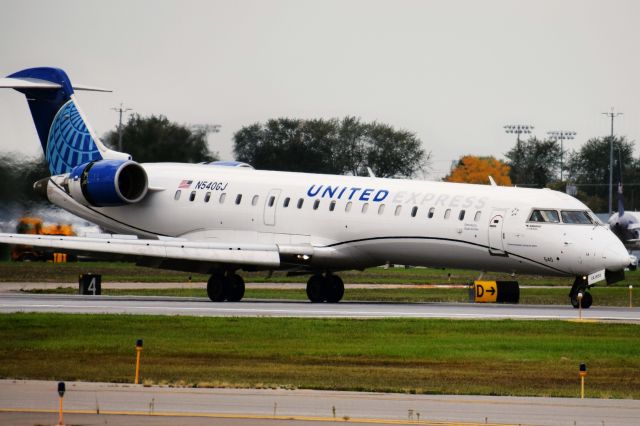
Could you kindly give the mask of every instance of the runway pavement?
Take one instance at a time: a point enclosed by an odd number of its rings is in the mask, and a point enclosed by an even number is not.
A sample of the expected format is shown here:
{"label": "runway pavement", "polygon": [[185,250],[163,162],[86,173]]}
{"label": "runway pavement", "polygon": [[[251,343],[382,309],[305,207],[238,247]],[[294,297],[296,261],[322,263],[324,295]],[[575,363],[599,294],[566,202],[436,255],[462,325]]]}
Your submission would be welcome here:
{"label": "runway pavement", "polygon": [[[213,389],[177,388],[101,383],[68,382],[64,402],[67,422],[73,424],[273,424],[297,425],[302,424],[342,423],[403,424],[452,424],[597,425],[637,425],[640,421],[640,401],[552,398],[426,395],[297,390]],[[0,423],[34,424],[34,420],[51,425],[56,422],[58,405],[57,382],[0,380]]]}
{"label": "runway pavement", "polygon": [[[0,294],[0,312],[38,312],[167,315],[264,317],[316,317],[339,318],[439,318],[462,319],[493,319],[574,320],[578,319],[578,310],[565,306],[516,305],[456,303],[361,303],[343,302],[335,304],[302,302],[298,301],[254,301],[248,300],[236,303],[214,303],[205,298],[187,298],[140,296],[90,296],[68,295],[16,294]],[[640,323],[640,308],[604,307],[593,307],[582,311],[583,320]]]}

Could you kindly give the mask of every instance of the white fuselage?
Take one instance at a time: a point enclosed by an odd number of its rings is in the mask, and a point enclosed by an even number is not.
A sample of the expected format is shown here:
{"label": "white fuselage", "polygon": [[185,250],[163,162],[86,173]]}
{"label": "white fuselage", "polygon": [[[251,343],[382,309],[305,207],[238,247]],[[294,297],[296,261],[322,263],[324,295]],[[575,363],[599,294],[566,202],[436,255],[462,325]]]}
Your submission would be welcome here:
{"label": "white fuselage", "polygon": [[75,202],[58,187],[50,184],[48,194],[51,201],[112,231],[149,238],[164,236],[211,242],[264,243],[312,248],[314,254],[308,267],[319,270],[338,270],[374,266],[386,263],[556,275],[585,275],[604,269],[618,270],[628,264],[628,255],[621,243],[610,230],[600,224],[535,223],[528,221],[533,209],[589,211],[585,205],[568,195],[550,190],[376,178],[265,171],[246,168],[200,165],[155,163],[143,165],[148,175],[150,192],[142,202],[120,207],[87,208]]}

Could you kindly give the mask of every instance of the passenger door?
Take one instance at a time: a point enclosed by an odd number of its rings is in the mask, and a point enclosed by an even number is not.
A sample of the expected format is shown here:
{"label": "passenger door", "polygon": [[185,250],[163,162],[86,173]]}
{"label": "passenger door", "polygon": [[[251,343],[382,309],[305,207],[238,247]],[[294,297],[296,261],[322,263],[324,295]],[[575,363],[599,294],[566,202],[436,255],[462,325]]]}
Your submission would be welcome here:
{"label": "passenger door", "polygon": [[508,256],[504,250],[504,241],[503,224],[506,213],[506,209],[494,209],[490,217],[489,228],[489,252],[491,255],[502,256]]}

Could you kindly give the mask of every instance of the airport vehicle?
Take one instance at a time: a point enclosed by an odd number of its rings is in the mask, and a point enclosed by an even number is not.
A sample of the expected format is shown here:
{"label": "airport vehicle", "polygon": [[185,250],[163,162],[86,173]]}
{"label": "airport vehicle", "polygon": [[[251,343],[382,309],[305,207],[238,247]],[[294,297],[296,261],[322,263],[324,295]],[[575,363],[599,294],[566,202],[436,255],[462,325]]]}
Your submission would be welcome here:
{"label": "airport vehicle", "polygon": [[140,265],[212,274],[206,289],[212,301],[240,301],[244,294],[244,282],[238,270],[286,270],[293,274],[310,274],[306,289],[310,302],[339,302],[345,287],[336,272],[393,263],[420,266],[449,267],[575,277],[570,296],[573,306],[578,306],[578,292],[583,292],[582,307],[591,306],[592,298],[587,289],[603,279],[610,283],[623,279],[630,257],[619,240],[583,203],[565,194],[551,190],[377,178],[296,173],[256,170],[243,163],[179,164],[172,163],[138,164],[129,155],[108,149],[100,141],[77,104],[74,90],[92,89],[72,84],[64,71],[54,68],[31,68],[0,79],[0,87],[16,89],[25,95],[52,175],[35,183],[34,188],[55,204],[112,232],[134,235],[138,238],[111,236],[107,238],[55,237],[0,234],[0,242],[30,244],[81,252],[108,253],[135,258]]}
{"label": "airport vehicle", "polygon": [[[72,236],[76,235],[71,225],[65,224],[53,224],[45,225],[42,219],[35,217],[21,217],[18,222],[16,231],[20,234],[39,235],[55,235]],[[67,261],[67,256],[63,253],[51,253],[50,251],[42,250],[30,245],[14,245],[11,251],[11,260],[16,261],[44,261],[48,260],[61,261]]]}

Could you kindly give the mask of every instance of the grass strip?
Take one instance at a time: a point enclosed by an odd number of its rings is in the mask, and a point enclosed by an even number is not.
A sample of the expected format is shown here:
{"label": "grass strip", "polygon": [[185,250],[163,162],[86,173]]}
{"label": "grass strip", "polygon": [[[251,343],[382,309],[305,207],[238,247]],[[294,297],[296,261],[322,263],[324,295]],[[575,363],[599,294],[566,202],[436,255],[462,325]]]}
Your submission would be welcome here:
{"label": "grass strip", "polygon": [[[394,302],[411,303],[428,303],[451,302],[465,303],[469,301],[468,290],[464,289],[436,288],[410,288],[390,289],[386,288],[354,289],[349,288],[345,290],[344,301]],[[567,288],[522,288],[520,303],[525,304],[556,305],[567,305],[569,301]],[[102,289],[102,294],[120,296],[130,295],[143,296],[207,297],[206,290],[199,288],[177,288],[166,289]],[[607,288],[597,288],[592,291],[595,306],[612,306],[625,307],[629,305],[628,289],[621,287],[609,287]],[[262,299],[307,300],[305,289],[262,289],[248,288],[245,293],[245,299]],[[61,287],[54,289],[36,289],[23,291],[28,293],[57,294],[77,294],[77,288],[69,287]]]}
{"label": "grass strip", "polygon": [[638,325],[624,324],[578,323],[554,321],[472,321],[400,319],[381,320],[256,318],[219,318],[107,315],[39,314],[2,314],[0,320],[0,376],[4,378],[128,382],[133,381],[136,338],[144,338],[141,375],[145,383],[196,386],[268,387],[457,394],[559,396],[575,397],[579,395],[578,366],[582,361],[588,364],[587,396],[597,398],[640,398],[640,362]]}

